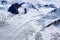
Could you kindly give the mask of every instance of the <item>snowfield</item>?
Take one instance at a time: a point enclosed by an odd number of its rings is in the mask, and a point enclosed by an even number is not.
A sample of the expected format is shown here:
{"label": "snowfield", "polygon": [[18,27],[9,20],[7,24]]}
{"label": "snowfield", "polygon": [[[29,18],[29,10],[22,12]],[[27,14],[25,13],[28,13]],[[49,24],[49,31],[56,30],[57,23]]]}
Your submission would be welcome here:
{"label": "snowfield", "polygon": [[[5,4],[1,4],[1,1],[3,0],[0,0],[0,40],[60,40],[60,22],[59,20],[59,24],[55,25],[53,24],[48,27],[45,27],[51,23],[53,23],[55,21],[60,19],[60,0],[5,0],[8,2]],[[18,9],[19,13],[18,15],[14,15],[11,13],[7,11],[10,6],[14,3],[16,3],[16,2],[20,4],[20,3],[25,2],[25,3],[26,4],[22,5],[23,6]],[[28,13],[24,14],[24,8],[28,9],[27,10],[27,12]],[[53,6],[57,8],[54,8],[50,6],[49,5],[51,4],[55,4]],[[33,6],[37,8],[36,9],[32,8],[31,5],[31,4],[35,5]],[[48,5],[47,7],[44,5]]]}

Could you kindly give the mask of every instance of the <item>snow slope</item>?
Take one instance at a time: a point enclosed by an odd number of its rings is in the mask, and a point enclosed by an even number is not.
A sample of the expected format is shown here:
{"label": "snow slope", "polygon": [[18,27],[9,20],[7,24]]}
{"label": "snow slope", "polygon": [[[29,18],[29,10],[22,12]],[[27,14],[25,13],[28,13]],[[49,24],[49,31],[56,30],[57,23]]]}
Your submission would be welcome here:
{"label": "snow slope", "polygon": [[[47,28],[47,27],[44,29],[45,26],[58,19],[60,19],[59,16],[60,18],[60,7],[59,9],[60,5],[59,6],[60,1],[59,0],[55,1],[57,0],[53,1],[55,0],[50,1],[52,0],[48,1],[49,0],[45,1],[47,0],[15,0],[17,1],[13,0],[7,0],[8,3],[5,5],[4,5],[0,3],[0,8],[1,6],[0,13],[0,40],[56,40],[54,39],[59,40],[60,40],[60,31],[59,33],[60,29],[60,25],[56,26],[52,25],[51,26]],[[8,8],[14,3],[16,2],[21,3],[22,2],[26,2],[26,4],[22,5],[22,7],[18,9],[20,13],[18,15],[14,15],[9,12],[7,12]],[[49,7],[51,8],[44,7],[44,5],[49,4],[51,4],[52,3],[56,6],[57,10],[55,12],[53,11],[52,13],[52,10],[56,9],[54,8],[53,8]],[[34,5],[36,7],[38,8],[36,9],[35,9],[28,7],[31,6],[27,3],[30,3]],[[27,8],[27,13],[26,14],[22,14],[24,13],[24,8]],[[41,5],[39,9],[38,6],[35,5],[40,4]],[[56,4],[55,5],[55,3],[56,3]],[[27,6],[27,4],[28,4],[28,5]],[[58,5],[57,6],[57,4],[58,4]],[[38,10],[37,11],[37,9],[38,9]]]}

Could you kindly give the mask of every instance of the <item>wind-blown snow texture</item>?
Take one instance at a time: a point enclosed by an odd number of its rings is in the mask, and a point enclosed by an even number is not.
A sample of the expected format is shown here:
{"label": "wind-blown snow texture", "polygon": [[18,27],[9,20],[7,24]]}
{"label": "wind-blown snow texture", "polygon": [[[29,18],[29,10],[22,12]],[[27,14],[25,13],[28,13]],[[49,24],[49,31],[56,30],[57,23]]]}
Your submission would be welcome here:
{"label": "wind-blown snow texture", "polygon": [[[54,24],[53,22],[57,21],[55,20],[60,20],[60,4],[60,0],[0,0],[0,40],[60,40],[60,26],[60,21],[58,22],[59,24],[55,25]],[[23,2],[26,2],[22,5],[23,6],[18,9],[19,13],[20,14],[14,15],[11,13],[7,11],[10,6],[15,3],[19,3],[19,4]],[[24,12],[25,12],[24,8],[28,9],[27,10],[27,12],[25,15]],[[53,23],[51,24],[53,25],[49,25],[50,24]],[[45,26],[49,26],[48,25],[50,26],[48,27]]]}

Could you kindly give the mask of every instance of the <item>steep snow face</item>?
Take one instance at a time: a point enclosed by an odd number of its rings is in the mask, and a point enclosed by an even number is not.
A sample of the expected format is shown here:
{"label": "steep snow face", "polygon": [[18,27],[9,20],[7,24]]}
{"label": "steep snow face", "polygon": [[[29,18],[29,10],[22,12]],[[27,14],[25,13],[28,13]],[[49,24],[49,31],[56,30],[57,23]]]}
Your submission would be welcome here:
{"label": "steep snow face", "polygon": [[[58,0],[6,0],[7,2],[7,4],[4,4],[4,5],[0,3],[0,40],[56,40],[54,39],[59,40],[60,40],[60,24],[56,26],[52,24],[53,25],[51,25],[47,28],[48,27],[44,27],[51,23],[55,21],[56,20],[60,19],[60,7],[59,9],[60,5],[59,6],[60,1]],[[16,2],[20,4],[20,3],[25,2],[25,4],[21,5],[23,6],[18,9],[19,13],[18,15],[14,15],[7,11],[10,6],[14,3],[16,3]],[[57,7],[55,8],[49,6],[45,7],[45,5],[51,5],[49,4],[54,4],[54,7]],[[24,12],[25,12],[24,8],[28,9],[27,10],[27,12],[25,15]],[[32,7],[33,4],[34,7]],[[35,6],[36,9],[34,9]]]}

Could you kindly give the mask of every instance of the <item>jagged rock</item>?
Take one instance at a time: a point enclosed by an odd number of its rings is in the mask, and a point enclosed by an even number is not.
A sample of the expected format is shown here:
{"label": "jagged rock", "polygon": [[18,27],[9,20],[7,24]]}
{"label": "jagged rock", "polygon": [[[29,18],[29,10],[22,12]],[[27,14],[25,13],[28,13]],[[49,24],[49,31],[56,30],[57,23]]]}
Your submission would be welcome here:
{"label": "jagged rock", "polygon": [[24,14],[26,14],[27,13],[27,9],[25,7],[24,9]]}
{"label": "jagged rock", "polygon": [[46,26],[47,27],[51,26],[52,25],[56,25],[54,26],[59,25],[60,21],[60,19],[58,20],[57,20],[53,22]]}
{"label": "jagged rock", "polygon": [[15,4],[11,4],[13,5],[9,7],[8,12],[11,12],[13,14],[19,14],[18,9],[20,5],[17,3],[13,3]]}
{"label": "jagged rock", "polygon": [[[17,15],[15,14],[19,14],[18,9],[19,7],[23,7],[21,6],[26,2],[24,2],[20,4],[16,3],[12,4],[13,5],[9,7],[8,12],[12,12],[10,13]],[[24,9],[25,13],[23,14],[26,14],[27,13],[27,9],[25,7]]]}

